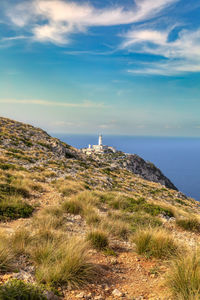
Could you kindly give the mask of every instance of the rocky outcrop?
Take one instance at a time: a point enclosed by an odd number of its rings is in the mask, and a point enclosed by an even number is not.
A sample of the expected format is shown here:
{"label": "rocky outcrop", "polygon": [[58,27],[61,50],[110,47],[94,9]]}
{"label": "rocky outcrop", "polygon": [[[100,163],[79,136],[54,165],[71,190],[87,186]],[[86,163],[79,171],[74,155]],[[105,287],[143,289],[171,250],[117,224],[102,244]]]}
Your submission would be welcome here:
{"label": "rocky outcrop", "polygon": [[177,189],[173,183],[162,173],[160,169],[156,167],[153,163],[149,162],[147,162],[136,154],[126,154],[122,152],[119,152],[115,154],[105,154],[100,157],[96,155],[96,159],[102,163],[105,163],[110,164],[110,168],[112,169],[121,168],[130,171],[134,174],[138,175],[143,179],[158,183],[167,187],[168,188],[172,189],[177,190]]}
{"label": "rocky outcrop", "polygon": [[132,172],[139,175],[144,179],[162,184],[168,188],[172,189],[177,190],[177,189],[173,183],[162,173],[160,169],[156,167],[153,163],[149,162],[147,162],[136,154],[132,155],[126,155],[126,157],[124,160],[123,167]]}

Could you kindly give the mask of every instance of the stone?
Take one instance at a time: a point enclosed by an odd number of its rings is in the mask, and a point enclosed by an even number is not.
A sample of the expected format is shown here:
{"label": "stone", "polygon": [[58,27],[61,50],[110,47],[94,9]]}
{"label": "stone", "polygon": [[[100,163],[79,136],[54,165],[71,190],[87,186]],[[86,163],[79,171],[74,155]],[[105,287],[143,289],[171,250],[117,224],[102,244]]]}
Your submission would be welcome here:
{"label": "stone", "polygon": [[112,293],[113,296],[122,297],[123,295],[124,294],[117,289],[114,289]]}
{"label": "stone", "polygon": [[104,300],[104,299],[100,294],[99,296],[95,296],[95,298],[93,299],[98,300]]}
{"label": "stone", "polygon": [[80,299],[85,298],[85,293],[83,292],[79,293],[81,294],[76,295],[76,298]]}
{"label": "stone", "polygon": [[52,291],[47,291],[45,294],[45,295],[47,299],[48,300],[59,300],[59,297],[55,295]]}

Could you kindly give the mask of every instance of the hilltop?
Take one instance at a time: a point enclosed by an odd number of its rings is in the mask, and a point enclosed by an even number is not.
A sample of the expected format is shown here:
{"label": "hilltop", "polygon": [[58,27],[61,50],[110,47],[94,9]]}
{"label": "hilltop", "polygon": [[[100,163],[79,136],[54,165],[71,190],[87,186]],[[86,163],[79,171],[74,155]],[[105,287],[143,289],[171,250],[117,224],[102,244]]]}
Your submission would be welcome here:
{"label": "hilltop", "polygon": [[[163,281],[168,272],[172,272],[171,261],[181,253],[182,257],[191,256],[199,241],[200,224],[199,217],[199,204],[193,199],[187,197],[178,191],[174,185],[152,164],[135,155],[129,155],[122,152],[103,155],[87,156],[77,149],[51,136],[39,128],[4,118],[0,118],[0,262],[0,299],[8,299],[3,296],[3,289],[19,290],[18,285],[39,295],[32,299],[120,299],[193,299],[188,293],[185,298],[180,298],[181,292],[170,289],[170,284]],[[11,278],[18,278],[14,283]],[[27,288],[27,281],[31,285]]]}

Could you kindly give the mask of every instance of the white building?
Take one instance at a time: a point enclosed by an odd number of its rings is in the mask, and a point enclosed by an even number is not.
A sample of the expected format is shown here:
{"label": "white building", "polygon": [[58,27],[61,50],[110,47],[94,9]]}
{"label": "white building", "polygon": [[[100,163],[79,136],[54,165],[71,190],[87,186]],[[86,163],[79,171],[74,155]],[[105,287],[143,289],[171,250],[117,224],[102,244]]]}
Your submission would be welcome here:
{"label": "white building", "polygon": [[98,144],[99,145],[93,145],[89,144],[88,148],[83,148],[82,150],[85,154],[90,155],[94,153],[97,154],[109,153],[110,152],[116,153],[116,149],[114,147],[106,146],[108,145],[103,145],[103,142],[102,135],[99,135]]}

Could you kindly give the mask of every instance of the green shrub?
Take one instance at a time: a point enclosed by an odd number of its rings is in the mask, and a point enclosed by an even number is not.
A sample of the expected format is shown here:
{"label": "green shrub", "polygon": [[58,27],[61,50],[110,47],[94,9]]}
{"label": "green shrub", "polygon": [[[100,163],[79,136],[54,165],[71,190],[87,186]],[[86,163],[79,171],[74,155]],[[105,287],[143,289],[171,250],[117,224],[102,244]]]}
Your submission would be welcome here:
{"label": "green shrub", "polygon": [[21,196],[25,198],[29,198],[30,197],[30,193],[29,192],[26,188],[13,186],[9,184],[1,183],[0,186],[0,198],[4,197],[15,196]]}
{"label": "green shrub", "polygon": [[117,254],[113,249],[108,247],[109,248],[107,248],[103,250],[103,254],[106,256],[112,256],[116,257],[117,255]]}
{"label": "green shrub", "polygon": [[178,255],[179,251],[179,247],[178,246],[175,242],[173,238],[168,232],[163,229],[158,229],[154,228],[156,229],[139,229],[135,234],[133,238],[133,241],[136,245],[136,250],[138,254],[143,254],[147,257],[166,258],[170,258],[171,256]]}
{"label": "green shrub", "polygon": [[15,165],[7,163],[0,163],[0,169],[3,170],[13,170],[17,167]]}
{"label": "green shrub", "polygon": [[162,207],[158,205],[146,202],[146,200],[142,197],[138,199],[131,198],[124,195],[119,195],[110,194],[102,196],[105,201],[105,203],[108,203],[111,208],[119,210],[123,210],[129,212],[135,212],[142,211],[147,213],[153,216],[157,216],[160,214],[162,214],[169,217],[173,217],[174,215],[173,211],[170,208]]}
{"label": "green shrub", "polygon": [[44,300],[48,299],[44,296],[43,290],[35,285],[21,281],[21,280],[14,279],[9,281],[3,285],[0,286],[0,299],[3,300]]}
{"label": "green shrub", "polygon": [[98,249],[96,250],[101,250],[105,249],[108,245],[108,238],[106,234],[103,231],[97,230],[93,231],[91,231],[87,236],[87,240],[89,241],[93,248]]}
{"label": "green shrub", "polygon": [[150,227],[154,228],[155,227],[160,227],[162,224],[161,220],[158,218],[150,215],[136,214],[132,216],[130,220],[131,228],[132,231],[136,231],[139,228],[146,227]]}
{"label": "green shrub", "polygon": [[198,251],[194,251],[193,253],[189,253],[185,256],[180,256],[172,262],[170,269],[167,275],[166,281],[166,285],[167,285],[172,295],[173,299],[188,300],[196,300],[200,299],[200,256]]}
{"label": "green shrub", "polygon": [[182,228],[189,231],[200,232],[200,223],[198,219],[194,217],[189,217],[191,218],[184,218],[176,219],[176,224]]}
{"label": "green shrub", "polygon": [[5,201],[5,200],[0,201],[0,220],[8,220],[22,218],[26,218],[30,217],[34,210],[34,208],[30,205],[18,199],[11,198],[9,201],[9,199]]}

